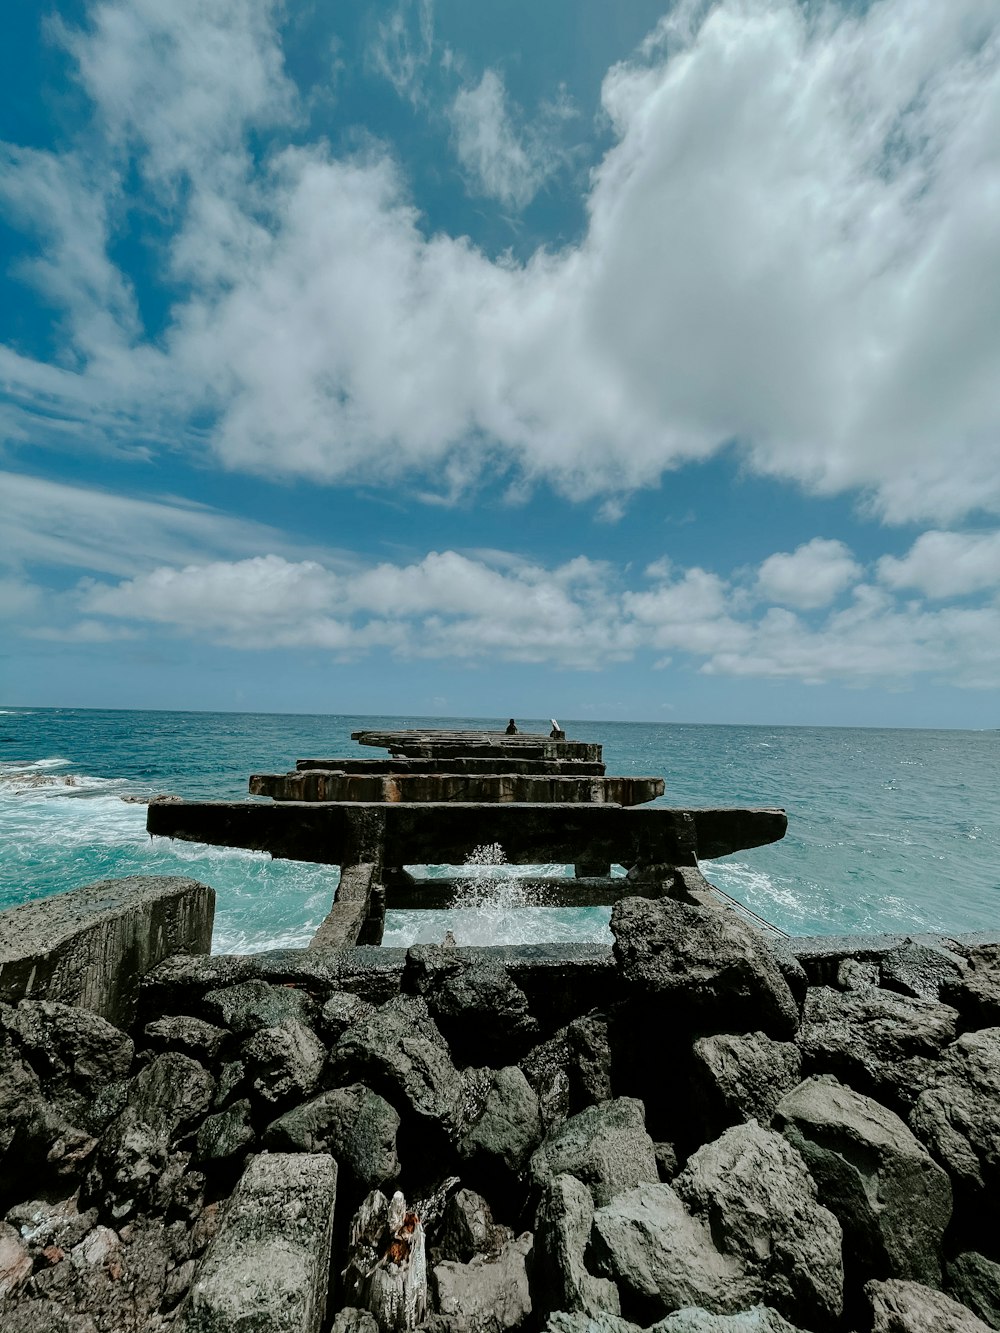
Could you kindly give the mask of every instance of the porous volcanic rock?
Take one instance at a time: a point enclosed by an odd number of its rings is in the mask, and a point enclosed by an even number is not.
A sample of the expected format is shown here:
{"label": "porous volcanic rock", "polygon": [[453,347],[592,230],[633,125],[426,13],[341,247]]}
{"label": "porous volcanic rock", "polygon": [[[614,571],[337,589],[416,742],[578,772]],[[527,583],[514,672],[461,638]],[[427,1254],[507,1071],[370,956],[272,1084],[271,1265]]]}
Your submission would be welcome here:
{"label": "porous volcanic rock", "polygon": [[598,1208],[643,1182],[659,1182],[653,1142],[645,1128],[643,1103],[633,1098],[618,1098],[586,1109],[563,1122],[550,1133],[531,1159],[531,1176],[538,1187],[562,1173],[573,1175],[589,1188]]}
{"label": "porous volcanic rock", "polygon": [[1000,944],[996,943],[971,949],[967,957],[967,969],[962,977],[946,980],[942,987],[942,999],[959,1009],[964,1027],[976,1029],[1000,1025]]}
{"label": "porous volcanic rock", "polygon": [[263,1102],[274,1105],[309,1096],[317,1087],[326,1059],[326,1050],[307,1023],[287,1017],[277,1025],[258,1029],[244,1042],[241,1053],[248,1079],[254,1091]]}
{"label": "porous volcanic rock", "polygon": [[227,1035],[226,1030],[197,1017],[186,1015],[170,1015],[149,1022],[144,1029],[145,1045],[153,1051],[177,1050],[194,1058],[207,1065],[212,1065],[219,1055]]}
{"label": "porous volcanic rock", "polygon": [[540,1298],[541,1314],[547,1314],[557,1310],[582,1313],[594,1317],[607,1313],[617,1315],[621,1312],[618,1291],[613,1281],[592,1275],[586,1267],[585,1256],[591,1233],[595,1211],[592,1197],[587,1187],[573,1176],[564,1173],[556,1176],[543,1187],[535,1217],[535,1286]]}
{"label": "porous volcanic rock", "polygon": [[505,1245],[515,1237],[511,1229],[494,1221],[489,1203],[483,1196],[471,1190],[462,1188],[450,1195],[445,1204],[438,1224],[434,1230],[434,1243],[431,1249],[431,1257],[434,1264],[448,1260],[466,1264],[477,1255],[496,1258]]}
{"label": "porous volcanic rock", "polygon": [[233,1103],[222,1111],[206,1117],[198,1128],[194,1155],[199,1164],[229,1160],[248,1151],[255,1139],[250,1101],[243,1099]]}
{"label": "porous volcanic rock", "polygon": [[447,1320],[454,1321],[453,1327],[473,1333],[504,1333],[521,1325],[532,1310],[527,1267],[527,1260],[532,1248],[532,1233],[525,1233],[504,1245],[498,1257],[476,1256],[464,1265],[446,1261],[434,1266],[432,1271],[438,1309]]}
{"label": "porous volcanic rock", "polygon": [[395,1143],[400,1123],[399,1114],[386,1100],[361,1083],[325,1091],[306,1103],[294,1107],[269,1125],[263,1137],[267,1148],[288,1152],[326,1152],[351,1172],[355,1180],[367,1189],[379,1187],[398,1176],[400,1166]]}
{"label": "porous volcanic rock", "polygon": [[803,1157],[817,1185],[820,1202],[837,1216],[844,1231],[844,1250],[853,1270],[866,1276],[903,1278],[940,1286],[942,1239],[952,1213],[952,1189],[946,1172],[938,1166],[900,1118],[880,1104],[825,1076],[804,1081],[779,1102],[774,1123]]}
{"label": "porous volcanic rock", "polygon": [[903,944],[885,954],[880,962],[879,975],[882,987],[911,997],[927,999],[937,1002],[941,999],[941,990],[962,978],[967,966],[965,958],[941,946],[927,946],[908,939]]}
{"label": "porous volcanic rock", "polygon": [[956,1183],[977,1195],[982,1191],[995,1192],[1000,1186],[1000,1026],[965,1033],[947,1049],[934,1068],[932,1085],[919,1095],[910,1117],[910,1126],[937,1159],[945,1164]]}
{"label": "porous volcanic rock", "polygon": [[883,1282],[872,1280],[863,1288],[872,1308],[871,1333],[988,1333],[989,1327],[967,1308],[941,1292],[914,1282],[892,1279]]}
{"label": "porous volcanic rock", "polygon": [[1000,1329],[1000,1264],[974,1251],[963,1251],[946,1265],[948,1291],[952,1296],[970,1309],[994,1329]]}
{"label": "porous volcanic rock", "polygon": [[530,1011],[527,998],[502,964],[478,958],[468,960],[457,949],[441,946],[417,946],[408,950],[403,986],[426,998],[430,1013],[452,1051],[456,1063],[500,1066],[510,1064],[524,1054],[537,1039],[538,1023]]}
{"label": "porous volcanic rock", "polygon": [[760,1030],[777,1039],[791,1037],[799,1026],[799,1008],[764,937],[731,912],[691,906],[668,899],[626,898],[615,904],[611,917],[615,956],[630,987],[673,1024],[685,1024],[702,1031]]}
{"label": "porous volcanic rock", "polygon": [[693,1046],[697,1101],[709,1127],[717,1133],[730,1125],[754,1119],[765,1125],[769,1122],[782,1096],[801,1081],[801,1052],[793,1042],[775,1042],[760,1031],[746,1034],[720,1034],[696,1039]]}
{"label": "porous volcanic rock", "polygon": [[307,1020],[313,1006],[309,996],[304,992],[291,986],[275,986],[257,979],[251,979],[228,986],[206,991],[201,1000],[202,1007],[210,1020],[241,1036],[250,1034],[260,1029],[277,1026],[287,1020]]}
{"label": "porous volcanic rock", "polygon": [[460,1156],[470,1160],[484,1159],[501,1163],[510,1172],[519,1174],[542,1139],[542,1127],[537,1096],[518,1066],[508,1066],[492,1072],[482,1113],[472,1124],[465,1127],[457,1144]]}
{"label": "porous volcanic rock", "polygon": [[690,1308],[676,1312],[655,1324],[647,1333],[803,1333],[791,1324],[776,1311],[765,1306],[759,1305],[749,1310],[729,1315],[716,1315],[701,1309]]}

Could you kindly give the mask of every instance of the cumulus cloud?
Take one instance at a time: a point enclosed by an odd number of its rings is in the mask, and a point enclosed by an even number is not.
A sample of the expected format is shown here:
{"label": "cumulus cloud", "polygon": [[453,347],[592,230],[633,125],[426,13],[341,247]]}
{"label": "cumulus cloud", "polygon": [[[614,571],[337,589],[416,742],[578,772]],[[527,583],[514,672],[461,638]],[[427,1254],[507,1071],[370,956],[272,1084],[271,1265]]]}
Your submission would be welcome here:
{"label": "cumulus cloud", "polygon": [[960,533],[954,532],[930,531],[920,535],[904,558],[884,557],[878,562],[878,573],[881,580],[894,589],[914,588],[935,599],[959,596],[990,589],[1000,592],[1000,531]]}
{"label": "cumulus cloud", "polygon": [[842,541],[816,538],[789,553],[776,553],[767,558],[758,569],[757,587],[761,596],[772,601],[801,609],[811,609],[828,605],[859,577],[861,570],[847,546]]}
{"label": "cumulus cloud", "polygon": [[[723,0],[710,7],[686,5],[630,59],[607,72],[601,97],[616,140],[590,177],[586,231],[580,242],[518,262],[492,259],[461,236],[427,235],[398,167],[386,152],[339,159],[322,143],[281,146],[294,105],[270,0],[162,5],[105,0],[70,41],[104,146],[58,159],[11,149],[3,186],[11,209],[44,231],[41,200],[56,170],[97,198],[81,205],[85,235],[76,249],[63,237],[34,279],[61,294],[69,332],[58,378],[59,412],[39,413],[38,366],[11,358],[11,428],[25,438],[104,435],[109,414],[155,445],[182,421],[209,422],[208,445],[227,466],[338,482],[424,476],[448,496],[504,469],[520,485],[543,479],[571,497],[615,497],[658,481],[665,471],[737,441],[749,466],[823,494],[861,491],[887,519],[950,523],[977,508],[1000,510],[1000,378],[1000,15],[993,0],[887,0],[862,8],[779,0]],[[125,278],[110,269],[107,214],[128,210],[123,184],[130,163],[170,204],[172,274],[182,277],[165,334],[155,345],[142,338]],[[466,101],[466,162],[507,201],[525,198],[528,185],[497,87],[485,79]],[[386,74],[405,92],[428,59],[430,10],[424,0],[398,10],[377,32]],[[248,152],[249,132],[273,134],[262,161]],[[102,325],[100,291],[111,293]]]}

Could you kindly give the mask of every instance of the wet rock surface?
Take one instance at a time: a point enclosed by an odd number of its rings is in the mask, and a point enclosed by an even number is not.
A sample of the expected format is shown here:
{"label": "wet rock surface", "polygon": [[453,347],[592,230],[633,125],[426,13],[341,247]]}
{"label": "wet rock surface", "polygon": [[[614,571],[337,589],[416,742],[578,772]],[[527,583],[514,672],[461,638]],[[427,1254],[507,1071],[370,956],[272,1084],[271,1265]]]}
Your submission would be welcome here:
{"label": "wet rock surface", "polygon": [[[197,985],[176,985],[176,965],[149,980],[160,1012],[146,1008],[127,1031],[81,1007],[36,998],[0,1007],[0,1324],[4,1333],[159,1333],[174,1330],[315,1328],[317,1333],[393,1333],[415,1325],[442,1333],[638,1333],[963,1333],[1000,1325],[1000,1253],[994,1200],[1000,1187],[1000,1034],[991,999],[998,954],[914,942],[801,968],[728,913],[689,901],[627,899],[615,908],[617,980],[593,990],[589,957],[574,978],[561,963],[547,991],[544,968],[507,967],[501,955],[426,946],[400,955],[394,980],[376,958],[377,985],[337,959],[199,962]],[[379,1251],[351,1232],[368,1198],[381,1198]],[[356,1241],[384,1281],[356,1269],[350,1287],[341,1275]]]}

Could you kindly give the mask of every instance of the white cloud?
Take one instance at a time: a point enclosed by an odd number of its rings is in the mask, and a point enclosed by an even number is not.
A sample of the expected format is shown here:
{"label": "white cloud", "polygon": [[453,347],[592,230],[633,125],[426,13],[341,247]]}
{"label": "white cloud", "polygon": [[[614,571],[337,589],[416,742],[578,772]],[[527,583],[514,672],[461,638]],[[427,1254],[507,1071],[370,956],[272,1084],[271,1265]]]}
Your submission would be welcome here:
{"label": "white cloud", "polygon": [[543,136],[518,131],[513,123],[504,80],[496,70],[486,69],[478,85],[460,89],[450,109],[450,116],[454,129],[456,154],[476,192],[497,199],[507,207],[519,210],[527,206],[543,183],[559,164],[559,156],[548,147]]}
{"label": "white cloud", "polygon": [[[59,377],[59,412],[39,417],[38,368],[10,359],[13,431],[29,438],[104,437],[109,415],[156,444],[177,420],[215,416],[209,443],[226,466],[339,482],[429,475],[444,495],[473,485],[483,472],[509,469],[520,485],[544,478],[570,497],[618,496],[738,439],[751,466],[825,494],[860,489],[887,518],[950,522],[978,507],[1000,511],[1000,378],[1000,14],[994,0],[884,0],[861,11],[775,0],[724,0],[709,8],[690,6],[635,58],[608,71],[602,97],[618,140],[592,174],[584,240],[523,263],[492,261],[463,238],[425,234],[398,169],[386,155],[338,161],[322,143],[278,151],[257,166],[246,149],[248,130],[286,124],[295,111],[269,2],[167,5],[104,0],[87,32],[71,40],[105,140],[104,155],[81,168],[78,156],[59,161],[62,178],[99,197],[79,204],[85,224],[79,247],[55,218],[49,269],[34,276],[66,304],[74,377]],[[194,288],[176,301],[167,335],[154,348],[136,333],[127,282],[108,267],[106,212],[122,213],[121,170],[131,157],[165,199],[186,174],[190,189],[176,192],[171,263]],[[401,8],[378,32],[387,73],[402,90],[416,88],[432,44],[428,4]],[[469,140],[468,157],[512,200],[526,192],[492,92],[493,140]],[[52,159],[18,150],[9,189],[42,228],[41,201],[57,170]]]}
{"label": "white cloud", "polygon": [[964,595],[990,589],[1000,591],[1000,531],[966,533],[929,531],[919,537],[903,558],[883,557],[878,564],[878,573],[881,580],[894,589],[914,588],[935,599]]}
{"label": "white cloud", "polygon": [[790,553],[776,553],[767,558],[758,569],[757,585],[760,595],[772,601],[801,609],[814,609],[828,605],[861,575],[861,570],[847,546],[839,540],[815,538]]}
{"label": "white cloud", "polygon": [[399,96],[419,105],[423,100],[423,78],[432,58],[434,47],[434,21],[432,0],[400,0],[389,16],[376,24],[376,36],[369,46],[368,57],[375,70],[390,82]]}

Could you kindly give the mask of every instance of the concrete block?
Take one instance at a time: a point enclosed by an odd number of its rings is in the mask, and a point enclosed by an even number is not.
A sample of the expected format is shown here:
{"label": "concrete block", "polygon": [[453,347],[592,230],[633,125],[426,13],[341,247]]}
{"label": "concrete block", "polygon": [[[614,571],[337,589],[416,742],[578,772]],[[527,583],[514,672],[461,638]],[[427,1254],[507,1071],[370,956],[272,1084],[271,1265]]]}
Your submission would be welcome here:
{"label": "concrete block", "polygon": [[184,1333],[318,1333],[324,1322],[331,1257],[333,1218],[336,1195],[337,1165],[328,1154],[274,1154],[257,1155],[246,1168],[229,1202],[219,1230],[207,1250],[196,1273],[179,1325]]}
{"label": "concrete block", "polygon": [[0,914],[0,1000],[13,1004],[24,998],[54,1000],[90,1009],[120,1027],[128,1027],[134,1014],[141,976],[170,955],[209,953],[215,909],[215,890],[189,878],[136,876],[98,882],[73,890],[26,903]]}

